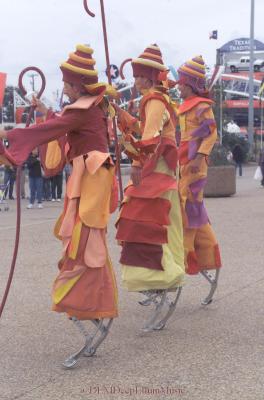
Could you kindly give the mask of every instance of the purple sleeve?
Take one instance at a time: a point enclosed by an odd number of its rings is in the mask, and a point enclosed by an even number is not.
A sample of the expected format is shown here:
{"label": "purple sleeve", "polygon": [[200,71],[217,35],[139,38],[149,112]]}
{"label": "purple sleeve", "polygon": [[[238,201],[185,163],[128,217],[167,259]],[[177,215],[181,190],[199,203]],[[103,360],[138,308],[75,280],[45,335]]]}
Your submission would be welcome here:
{"label": "purple sleeve", "polygon": [[31,126],[27,128],[17,128],[7,132],[7,137],[9,144],[7,152],[8,158],[16,165],[21,165],[25,161],[32,150],[38,146],[63,136],[67,133],[73,130],[79,130],[86,120],[86,110],[70,110],[65,112],[62,116],[56,116],[40,124]]}

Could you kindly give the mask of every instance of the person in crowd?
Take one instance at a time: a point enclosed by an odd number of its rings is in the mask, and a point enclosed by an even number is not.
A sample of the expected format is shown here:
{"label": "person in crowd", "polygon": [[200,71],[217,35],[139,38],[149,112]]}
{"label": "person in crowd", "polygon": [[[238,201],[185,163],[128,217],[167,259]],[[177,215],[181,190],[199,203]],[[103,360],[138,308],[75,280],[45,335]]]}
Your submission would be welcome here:
{"label": "person in crowd", "polygon": [[43,200],[47,201],[51,201],[51,178],[44,175],[43,178]]}
{"label": "person in crowd", "polygon": [[242,174],[242,164],[244,160],[244,154],[242,148],[240,144],[236,144],[232,150],[233,159],[234,163],[235,161],[236,169],[238,169],[239,175],[241,178]]}
{"label": "person in crowd", "polygon": [[262,186],[264,187],[264,147],[263,147],[260,152],[259,159],[259,165],[261,169],[262,176],[261,185]]}
{"label": "person in crowd", "polygon": [[4,197],[7,198],[7,195],[10,200],[14,200],[13,192],[14,188],[14,184],[16,180],[16,169],[15,167],[6,165],[4,169],[4,184],[6,187]]}
{"label": "person in crowd", "polygon": [[30,201],[27,207],[28,209],[32,209],[34,207],[35,199],[37,199],[38,207],[39,209],[43,208],[42,199],[43,186],[43,182],[41,166],[39,157],[39,153],[37,148],[36,148],[34,149],[33,149],[27,161],[28,172],[29,176],[30,199]]}
{"label": "person in crowd", "polygon": [[62,193],[63,175],[63,170],[56,175],[51,177],[51,183],[52,197],[52,201],[54,202],[56,201],[61,202]]}
{"label": "person in crowd", "polygon": [[67,182],[70,176],[72,169],[72,165],[70,163],[66,163],[65,168],[64,166],[65,181],[67,185]]}

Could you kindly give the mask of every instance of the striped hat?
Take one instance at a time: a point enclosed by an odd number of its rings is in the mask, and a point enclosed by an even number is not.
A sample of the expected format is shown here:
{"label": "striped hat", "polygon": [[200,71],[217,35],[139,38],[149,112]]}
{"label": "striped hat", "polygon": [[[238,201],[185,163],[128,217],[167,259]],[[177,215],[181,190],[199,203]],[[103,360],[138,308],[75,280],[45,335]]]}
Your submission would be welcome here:
{"label": "striped hat", "polygon": [[63,76],[63,81],[72,84],[76,85],[81,90],[85,90],[89,93],[94,95],[102,93],[106,88],[108,84],[102,83],[98,83],[98,71],[94,68],[96,61],[92,58],[93,50],[89,45],[84,45],[80,44],[76,46],[76,51],[69,54],[69,57],[67,61],[62,63],[60,66]]}
{"label": "striped hat", "polygon": [[144,51],[138,58],[132,59],[133,76],[135,77],[142,76],[149,79],[154,82],[158,82],[162,80],[158,77],[160,73],[167,70],[166,66],[164,64],[162,59],[162,55],[160,49],[157,45],[158,44],[154,44],[147,47]]}
{"label": "striped hat", "polygon": [[178,69],[179,79],[177,82],[179,84],[185,84],[191,87],[196,94],[202,95],[207,93],[206,86],[205,64],[202,56],[197,56],[192,59],[186,62]]}

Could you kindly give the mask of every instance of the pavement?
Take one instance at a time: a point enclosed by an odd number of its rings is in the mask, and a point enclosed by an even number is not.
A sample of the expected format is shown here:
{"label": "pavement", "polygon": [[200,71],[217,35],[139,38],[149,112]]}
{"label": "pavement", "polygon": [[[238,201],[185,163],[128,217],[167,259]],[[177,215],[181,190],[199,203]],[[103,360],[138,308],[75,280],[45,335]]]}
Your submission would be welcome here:
{"label": "pavement", "polygon": [[[223,266],[213,304],[203,307],[200,301],[207,295],[209,288],[205,279],[200,276],[188,277],[175,313],[163,331],[152,333],[142,333],[140,329],[147,317],[150,309],[138,305],[139,294],[127,292],[121,288],[119,258],[120,249],[115,242],[114,215],[111,221],[108,233],[110,252],[115,268],[119,289],[120,316],[112,326],[110,334],[98,350],[97,355],[91,358],[82,358],[73,370],[62,369],[61,362],[82,345],[82,339],[71,322],[63,315],[51,312],[50,289],[57,272],[56,262],[60,255],[60,243],[52,237],[53,225],[62,207],[61,203],[45,203],[43,209],[26,210],[26,201],[22,202],[23,215],[19,253],[14,279],[0,325],[0,400],[112,400],[124,399],[245,400],[264,400],[264,319],[263,315],[264,293],[264,189],[252,178],[256,167],[244,168],[244,176],[237,179],[237,194],[228,198],[206,199],[206,206],[221,247]],[[3,293],[10,265],[15,233],[15,203],[11,200],[9,212],[0,212],[0,293]]]}

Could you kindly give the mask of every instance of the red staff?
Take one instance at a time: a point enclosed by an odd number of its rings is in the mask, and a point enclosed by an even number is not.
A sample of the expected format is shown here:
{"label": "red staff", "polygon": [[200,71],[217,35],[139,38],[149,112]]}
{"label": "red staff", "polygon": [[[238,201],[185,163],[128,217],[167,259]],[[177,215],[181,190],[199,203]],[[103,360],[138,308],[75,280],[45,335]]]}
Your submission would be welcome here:
{"label": "red staff", "polygon": [[[18,251],[20,234],[21,216],[21,202],[20,198],[21,190],[21,166],[17,167],[16,182],[16,186],[17,208],[16,231],[15,242],[12,259],[10,270],[5,290],[1,303],[0,308],[0,319],[4,309],[13,278],[16,262]],[[26,95],[27,92],[24,87],[22,82],[24,76],[27,72],[32,70],[36,72],[40,75],[42,83],[41,88],[36,97],[40,98],[45,89],[46,84],[46,80],[44,75],[42,71],[36,67],[28,67],[20,72],[19,78],[18,85],[23,95]],[[34,113],[35,106],[31,105],[29,113],[26,122],[26,126],[27,128],[30,124],[31,119]]]}
{"label": "red staff", "polygon": [[[135,100],[137,95],[137,91],[135,85],[134,85],[132,89],[131,97],[129,102],[128,111],[128,112],[132,112],[133,110],[134,104],[133,104]],[[132,61],[132,58],[127,58],[129,59],[126,59],[121,63],[119,71],[120,71],[120,75],[123,80],[125,79],[124,72],[123,73],[124,67],[127,63]]]}
{"label": "red staff", "polygon": [[[110,60],[109,56],[108,43],[106,25],[104,6],[104,4],[103,0],[100,0],[101,11],[102,23],[104,42],[105,52],[107,71],[106,69],[108,79],[108,83],[111,85],[112,81],[110,69]],[[116,164],[119,184],[120,198],[121,202],[123,199],[123,192],[122,181],[120,163],[120,152],[117,133],[116,122],[114,117],[113,120],[113,127],[115,142]],[[86,12],[92,17],[95,17],[95,14],[89,10],[87,2],[87,0],[83,0],[83,4]]]}

